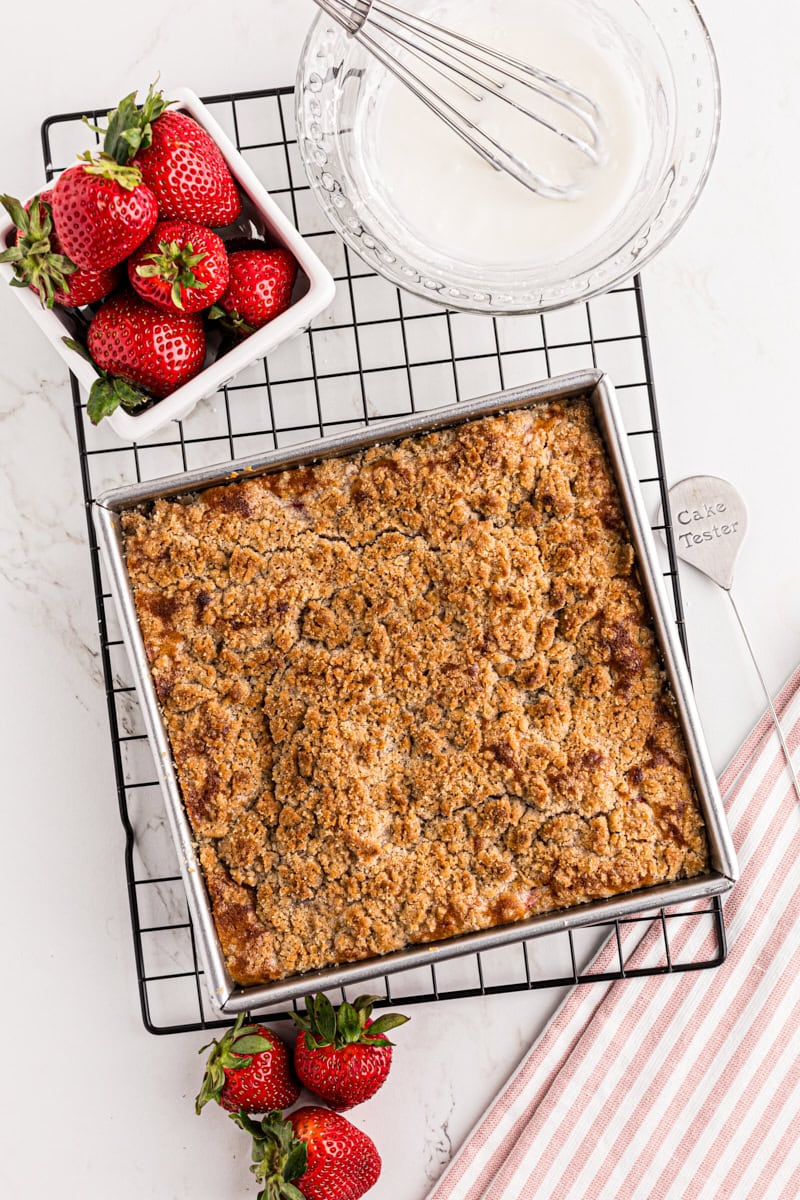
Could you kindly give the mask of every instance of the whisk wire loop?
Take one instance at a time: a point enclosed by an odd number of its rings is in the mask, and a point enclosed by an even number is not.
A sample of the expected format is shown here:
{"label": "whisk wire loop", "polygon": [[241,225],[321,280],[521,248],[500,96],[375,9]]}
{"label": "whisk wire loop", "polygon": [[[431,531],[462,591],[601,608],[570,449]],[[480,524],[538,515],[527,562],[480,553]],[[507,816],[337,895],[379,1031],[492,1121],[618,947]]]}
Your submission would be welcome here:
{"label": "whisk wire loop", "polygon": [[[602,113],[589,95],[554,75],[396,5],[389,0],[316,0],[317,5],[335,20],[469,146],[494,168],[506,172],[532,191],[549,198],[570,198],[578,189],[548,179],[449,100],[435,81],[444,80],[479,105],[491,97],[563,140],[595,165],[603,159]],[[532,101],[516,97],[521,89],[569,114],[573,128],[556,123],[555,110],[551,116],[530,106]]]}

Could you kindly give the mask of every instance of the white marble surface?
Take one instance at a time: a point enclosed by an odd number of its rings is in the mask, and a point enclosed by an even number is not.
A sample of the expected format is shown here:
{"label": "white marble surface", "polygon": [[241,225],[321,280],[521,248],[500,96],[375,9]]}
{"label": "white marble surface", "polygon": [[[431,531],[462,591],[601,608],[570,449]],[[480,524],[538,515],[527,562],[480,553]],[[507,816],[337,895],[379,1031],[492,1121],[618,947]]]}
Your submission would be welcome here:
{"label": "white marble surface", "polygon": [[[216,1111],[196,1120],[190,1101],[197,1087],[199,1035],[154,1039],[140,1025],[116,806],[70,400],[63,365],[6,291],[0,294],[0,626],[2,630],[3,866],[0,875],[5,1114],[0,1130],[0,1192],[17,1200],[39,1200],[51,1194],[79,1198],[214,1200],[252,1195],[242,1138]],[[721,58],[725,106],[721,151],[709,187],[689,226],[645,275],[651,334],[670,478],[709,471],[737,481],[750,503],[751,533],[740,562],[739,596],[773,690],[800,658],[800,543],[795,530],[800,416],[796,391],[796,281],[800,276],[794,144],[799,118],[800,14],[783,0],[765,0],[756,8],[710,0],[703,6]],[[224,7],[205,0],[140,0],[133,10],[41,1],[34,14],[17,4],[4,14],[4,67],[0,80],[2,187],[19,195],[40,185],[39,123],[46,114],[113,99],[160,73],[206,94],[289,82],[312,4],[248,0]],[[391,1086],[355,1116],[379,1143],[386,1167],[374,1200],[421,1200],[430,1183],[554,1008],[555,994],[461,1002],[418,1009],[400,1041]],[[760,696],[722,597],[688,570],[684,582],[699,702],[715,762],[721,767],[760,710]]]}

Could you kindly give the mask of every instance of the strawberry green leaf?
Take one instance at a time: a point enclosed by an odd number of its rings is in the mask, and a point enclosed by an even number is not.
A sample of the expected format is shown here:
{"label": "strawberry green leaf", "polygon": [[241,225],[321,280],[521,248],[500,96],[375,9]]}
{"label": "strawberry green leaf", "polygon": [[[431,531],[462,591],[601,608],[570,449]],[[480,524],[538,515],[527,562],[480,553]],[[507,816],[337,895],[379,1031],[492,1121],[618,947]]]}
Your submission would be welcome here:
{"label": "strawberry green leaf", "polygon": [[207,312],[208,319],[219,320],[221,325],[226,331],[245,337],[255,332],[255,327],[249,324],[235,311],[227,311],[220,304],[215,304]]}
{"label": "strawberry green leaf", "polygon": [[311,1030],[311,1023],[307,1015],[302,1015],[292,1011],[289,1015],[299,1030],[307,1032]]}
{"label": "strawberry green leaf", "polygon": [[119,397],[121,406],[128,412],[132,412],[148,403],[151,397],[133,385],[124,380],[117,378],[113,380],[115,391]]}
{"label": "strawberry green leaf", "polygon": [[238,1038],[233,1041],[230,1048],[232,1052],[237,1055],[250,1055],[259,1053],[270,1052],[273,1048],[273,1043],[266,1037],[259,1035],[248,1035]]}
{"label": "strawberry green leaf", "polygon": [[298,1178],[304,1174],[307,1168],[307,1147],[305,1142],[299,1140],[294,1143],[287,1156],[283,1168],[284,1177],[288,1181]]}
{"label": "strawberry green leaf", "polygon": [[283,1200],[306,1200],[304,1193],[292,1183],[287,1180],[283,1185]]}
{"label": "strawberry green leaf", "polygon": [[97,369],[87,348],[82,344],[74,339],[66,337],[62,337],[62,342],[70,349],[77,353]]}
{"label": "strawberry green leaf", "polygon": [[252,1171],[256,1178],[263,1186],[258,1196],[271,1200],[305,1200],[302,1193],[290,1181],[305,1174],[307,1166],[307,1145],[295,1136],[291,1123],[277,1110],[267,1114],[260,1122],[252,1121],[243,1110],[230,1114],[232,1120],[252,1136]]}
{"label": "strawberry green leaf", "polygon": [[122,165],[126,164],[142,149],[152,145],[152,124],[172,102],[166,102],[161,91],[156,89],[156,83],[152,83],[141,107],[136,104],[137,92],[132,92],[121,100],[116,108],[107,113],[107,125],[105,130],[83,118],[85,124],[96,133],[104,135],[103,147],[104,153]]}
{"label": "strawberry green leaf", "polygon": [[29,213],[29,228],[30,236],[33,242],[47,241],[47,249],[49,249],[49,236],[52,231],[52,223],[50,219],[47,206],[37,197],[31,203]]}
{"label": "strawberry green leaf", "polygon": [[306,1017],[295,1017],[296,1024],[303,1032],[306,1047],[310,1050],[331,1046],[337,1049],[353,1044],[377,1046],[386,1043],[382,1034],[405,1023],[409,1018],[397,1013],[386,1013],[368,1026],[373,1005],[383,998],[370,995],[360,995],[352,1005],[345,1000],[336,1011],[324,994],[305,997]]}
{"label": "strawberry green leaf", "polygon": [[357,997],[352,1006],[359,1012],[363,1012],[365,1017],[369,1017],[371,1010],[375,1004],[382,1001],[385,997],[376,996],[367,994]]}
{"label": "strawberry green leaf", "polygon": [[256,1200],[306,1200],[304,1194],[292,1182],[271,1178],[266,1181],[264,1188],[257,1195]]}
{"label": "strawberry green leaf", "polygon": [[251,1024],[245,1024],[245,1013],[238,1016],[233,1028],[228,1030],[219,1041],[215,1040],[202,1049],[211,1051],[207,1060],[204,1078],[200,1091],[196,1099],[196,1112],[199,1114],[206,1103],[212,1099],[218,1102],[226,1082],[226,1071],[246,1069],[252,1065],[252,1054],[273,1049],[273,1043],[258,1031],[258,1027]]}
{"label": "strawberry green leaf", "polygon": [[66,256],[52,252],[50,236],[52,228],[49,206],[37,198],[31,203],[30,213],[26,211],[14,197],[2,196],[0,200],[9,212],[15,214],[14,218],[18,228],[16,243],[0,255],[0,261],[13,264],[15,278],[10,281],[13,287],[31,287],[37,291],[43,307],[52,308],[56,290],[69,291],[65,277],[78,269]]}
{"label": "strawberry green leaf", "polygon": [[348,1044],[358,1041],[362,1029],[361,1020],[354,1007],[347,1002],[343,1002],[339,1007],[337,1020],[339,1039]]}
{"label": "strawberry green leaf", "polygon": [[92,387],[87,405],[87,414],[92,424],[97,425],[102,419],[115,411],[120,405],[121,399],[108,379],[97,379]]}
{"label": "strawberry green leaf", "polygon": [[237,1112],[229,1114],[232,1120],[255,1139],[262,1139],[263,1136],[262,1125],[251,1118],[243,1109]]}
{"label": "strawberry green leaf", "polygon": [[409,1018],[398,1013],[388,1013],[381,1016],[370,1025],[369,1029],[365,1031],[365,1037],[371,1037],[383,1034],[408,1022]]}
{"label": "strawberry green leaf", "polygon": [[74,273],[78,269],[76,265],[64,255],[56,254],[51,254],[50,259],[50,265],[51,271],[59,272],[66,276]]}
{"label": "strawberry green leaf", "polygon": [[244,1024],[240,1027],[236,1026],[231,1030],[231,1037],[235,1040],[239,1037],[252,1035],[260,1033],[260,1026],[253,1024]]}
{"label": "strawberry green leaf", "polygon": [[96,175],[119,184],[125,190],[132,191],[142,183],[142,175],[137,166],[120,164],[113,158],[104,152],[94,156],[88,151],[78,157],[79,161],[87,174]]}
{"label": "strawberry green leaf", "polygon": [[[87,404],[87,414],[91,422],[96,425],[105,417],[111,414],[120,406],[127,412],[134,412],[150,402],[151,397],[123,379],[113,377],[103,371],[92,386]],[[82,352],[81,348],[70,339],[63,338],[64,342],[72,348]],[[87,351],[84,356],[92,363]]]}
{"label": "strawberry green leaf", "polygon": [[228,1070],[244,1070],[250,1067],[252,1063],[252,1057],[247,1055],[237,1055],[232,1052],[229,1044],[222,1043],[218,1055],[218,1064]]}
{"label": "strawberry green leaf", "polygon": [[328,1044],[334,1044],[336,1040],[336,1016],[335,1011],[330,1001],[323,993],[319,993],[312,1001],[312,1010],[315,1030],[324,1040]]}
{"label": "strawberry green leaf", "polygon": [[0,194],[0,202],[17,228],[25,230],[28,224],[28,215],[24,207],[18,199],[6,194]]}
{"label": "strawberry green leaf", "polygon": [[169,242],[161,241],[158,251],[145,255],[143,261],[136,268],[136,273],[141,279],[157,278],[163,282],[171,285],[171,299],[174,306],[180,310],[184,309],[182,289],[204,290],[207,286],[206,282],[198,279],[193,269],[209,256],[206,252],[195,254],[190,242],[182,246],[176,241]]}
{"label": "strawberry green leaf", "polygon": [[203,1080],[202,1086],[195,1103],[195,1110],[198,1116],[207,1102],[213,1100],[218,1102],[220,1094],[224,1086],[225,1080],[224,1072],[220,1069],[218,1075],[215,1069],[210,1068]]}

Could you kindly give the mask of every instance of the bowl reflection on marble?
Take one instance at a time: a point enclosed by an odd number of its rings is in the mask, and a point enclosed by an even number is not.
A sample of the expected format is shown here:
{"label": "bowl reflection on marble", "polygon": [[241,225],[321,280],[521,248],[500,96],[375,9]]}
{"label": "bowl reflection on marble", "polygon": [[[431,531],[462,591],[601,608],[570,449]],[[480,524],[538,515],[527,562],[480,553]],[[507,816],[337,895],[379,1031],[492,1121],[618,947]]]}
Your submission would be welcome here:
{"label": "bowl reflection on marble", "polygon": [[[455,309],[492,314],[546,311],[588,298],[621,284],[655,255],[681,227],[703,190],[716,150],[720,117],[719,75],[710,36],[692,0],[649,0],[645,10],[638,0],[563,0],[566,12],[592,14],[612,50],[623,50],[635,80],[637,105],[645,123],[642,159],[603,226],[587,227],[585,239],[566,254],[541,245],[539,254],[522,245],[518,253],[498,252],[494,259],[459,251],[443,237],[436,201],[440,194],[432,185],[426,220],[420,204],[412,217],[399,204],[396,172],[387,169],[386,142],[380,127],[389,80],[367,51],[322,13],[311,27],[300,62],[296,100],[299,150],[312,190],[334,228],[371,268],[401,287]],[[550,0],[535,0],[526,11],[533,22],[538,6],[543,12]],[[462,144],[443,129],[456,155]],[[490,0],[496,10],[515,0]],[[534,204],[565,204],[533,197]],[[500,212],[496,225],[508,220],[508,213]],[[503,178],[503,184],[519,190],[520,185]],[[410,0],[419,8],[431,0]],[[423,196],[430,179],[420,180]],[[476,158],[477,169],[492,172]]]}

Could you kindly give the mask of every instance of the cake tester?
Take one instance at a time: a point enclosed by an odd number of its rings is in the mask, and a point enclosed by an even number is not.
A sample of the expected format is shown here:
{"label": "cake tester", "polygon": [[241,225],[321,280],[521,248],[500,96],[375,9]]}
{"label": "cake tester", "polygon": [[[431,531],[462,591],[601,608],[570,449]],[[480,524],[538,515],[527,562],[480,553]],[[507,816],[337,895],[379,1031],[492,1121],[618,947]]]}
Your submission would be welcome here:
{"label": "cake tester", "polygon": [[[730,482],[717,477],[704,475],[686,478],[673,486],[669,491],[674,548],[678,557],[694,567],[713,581],[727,594],[763,690],[796,793],[800,800],[800,785],[776,710],[757,660],[753,646],[732,593],[736,562],[748,528],[747,509],[743,499]],[[662,517],[662,537],[668,542],[669,532]]]}

